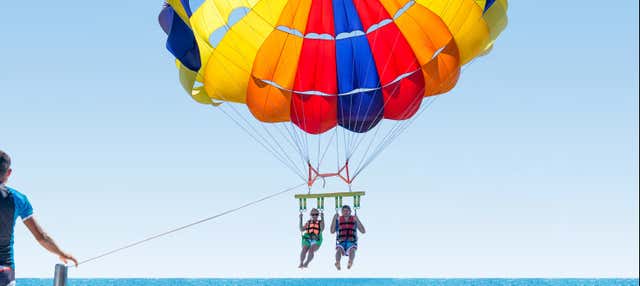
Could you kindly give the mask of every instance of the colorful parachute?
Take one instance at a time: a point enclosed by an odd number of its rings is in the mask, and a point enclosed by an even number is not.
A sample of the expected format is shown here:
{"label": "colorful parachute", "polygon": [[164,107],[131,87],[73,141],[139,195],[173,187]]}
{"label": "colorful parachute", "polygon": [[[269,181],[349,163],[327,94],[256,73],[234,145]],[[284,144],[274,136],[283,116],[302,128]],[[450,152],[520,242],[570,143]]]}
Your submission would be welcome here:
{"label": "colorful parachute", "polygon": [[[311,163],[308,138],[341,128],[346,137],[343,143],[358,142],[357,135],[371,131],[387,119],[398,123],[411,118],[419,111],[425,97],[445,93],[455,86],[462,66],[473,59],[490,51],[494,41],[506,26],[507,0],[226,0],[168,0],[159,17],[160,24],[168,36],[167,48],[175,56],[182,86],[198,102],[217,106],[223,103],[245,104],[252,117],[263,123],[291,123],[304,134],[287,127],[290,142],[300,153],[303,165],[308,165],[310,181],[313,171],[319,175],[320,161]],[[348,166],[355,144],[341,150],[347,155],[336,171],[341,172],[341,166]],[[270,135],[263,134],[254,138],[264,144]],[[286,150],[281,150],[282,159],[289,155]],[[281,144],[274,137],[270,145]],[[248,125],[247,118],[236,121]],[[236,109],[228,114],[239,114]],[[326,146],[319,144],[318,150]]]}

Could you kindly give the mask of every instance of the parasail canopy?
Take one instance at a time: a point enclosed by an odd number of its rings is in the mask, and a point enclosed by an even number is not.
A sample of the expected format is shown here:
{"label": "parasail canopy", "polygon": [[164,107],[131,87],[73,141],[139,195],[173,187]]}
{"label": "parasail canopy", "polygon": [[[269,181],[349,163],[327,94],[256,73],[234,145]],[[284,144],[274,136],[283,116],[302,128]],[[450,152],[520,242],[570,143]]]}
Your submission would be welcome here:
{"label": "parasail canopy", "polygon": [[[489,52],[494,42],[507,24],[507,0],[225,0],[168,0],[159,16],[160,25],[167,34],[167,48],[175,57],[182,87],[197,102],[228,108],[224,112],[268,150],[311,185],[318,179],[333,175],[350,184],[363,168],[402,131],[421,109],[428,105],[427,98],[450,91],[459,79],[461,68],[475,58]],[[327,168],[322,164],[329,150],[337,157],[335,167]],[[354,161],[358,161],[357,169],[353,170]]]}

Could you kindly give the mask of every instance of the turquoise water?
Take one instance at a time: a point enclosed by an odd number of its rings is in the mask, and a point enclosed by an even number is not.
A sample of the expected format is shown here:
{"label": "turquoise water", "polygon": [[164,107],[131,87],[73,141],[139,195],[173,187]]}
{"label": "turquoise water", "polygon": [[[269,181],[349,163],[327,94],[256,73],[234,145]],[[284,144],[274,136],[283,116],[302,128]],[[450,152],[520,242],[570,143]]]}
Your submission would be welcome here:
{"label": "turquoise water", "polygon": [[[509,285],[518,286],[540,285],[551,286],[623,286],[638,286],[638,279],[372,279],[362,278],[360,279],[69,279],[69,286],[110,286],[114,285],[121,286],[207,286],[211,285],[232,286],[274,286],[278,285],[295,286],[334,286],[353,285],[358,286],[367,285],[412,286],[447,286],[470,285],[484,286],[493,285],[505,286]],[[53,286],[52,279],[18,279],[17,286]]]}

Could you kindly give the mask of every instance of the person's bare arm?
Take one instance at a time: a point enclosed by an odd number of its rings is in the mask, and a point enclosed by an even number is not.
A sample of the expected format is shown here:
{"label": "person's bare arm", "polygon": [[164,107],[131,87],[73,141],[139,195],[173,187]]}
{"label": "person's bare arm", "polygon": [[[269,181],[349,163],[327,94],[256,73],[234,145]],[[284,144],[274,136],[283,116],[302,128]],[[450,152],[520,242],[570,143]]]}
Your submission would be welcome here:
{"label": "person's bare arm", "polygon": [[30,231],[36,240],[46,249],[52,253],[58,255],[61,260],[67,265],[68,260],[72,260],[77,268],[78,263],[76,259],[71,255],[61,250],[54,241],[42,228],[37,222],[33,216],[23,221],[23,222]]}
{"label": "person's bare arm", "polygon": [[321,219],[320,224],[320,231],[322,232],[324,230],[325,226],[324,217],[324,213],[323,212],[321,213],[320,214]]}
{"label": "person's bare arm", "polygon": [[357,215],[355,216],[357,223],[357,227],[360,232],[364,234],[365,233],[366,233],[365,227],[363,225],[359,219]]}
{"label": "person's bare arm", "polygon": [[338,216],[337,212],[332,219],[332,221],[330,227],[330,232],[331,234],[335,233],[335,227],[336,225],[335,224]]}

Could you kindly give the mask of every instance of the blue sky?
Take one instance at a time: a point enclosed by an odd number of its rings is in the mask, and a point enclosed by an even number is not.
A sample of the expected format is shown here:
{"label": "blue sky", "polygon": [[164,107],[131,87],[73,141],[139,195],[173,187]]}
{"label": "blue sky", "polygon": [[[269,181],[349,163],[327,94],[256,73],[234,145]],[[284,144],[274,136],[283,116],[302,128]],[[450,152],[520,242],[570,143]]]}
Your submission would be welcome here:
{"label": "blue sky", "polygon": [[[361,238],[355,270],[337,273],[333,268],[332,238],[327,238],[311,268],[302,272],[296,268],[299,245],[296,202],[290,194],[71,271],[71,277],[304,277],[352,277],[356,276],[413,277],[569,277],[617,276],[638,277],[638,4],[635,0],[610,3],[511,1],[509,13],[510,23],[491,54],[466,69],[455,91],[441,97],[359,178],[358,186],[368,191],[360,215],[369,232]],[[180,89],[172,57],[164,48],[165,37],[155,20],[162,3],[154,1],[69,1],[10,1],[3,4],[0,83],[0,148],[13,155],[15,173],[10,184],[28,195],[42,224],[63,247],[82,259],[141,238],[216,213],[295,184],[297,179],[218,111],[193,103]],[[20,225],[16,232],[17,277],[51,277],[56,258],[44,252]]]}

